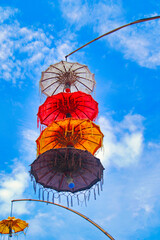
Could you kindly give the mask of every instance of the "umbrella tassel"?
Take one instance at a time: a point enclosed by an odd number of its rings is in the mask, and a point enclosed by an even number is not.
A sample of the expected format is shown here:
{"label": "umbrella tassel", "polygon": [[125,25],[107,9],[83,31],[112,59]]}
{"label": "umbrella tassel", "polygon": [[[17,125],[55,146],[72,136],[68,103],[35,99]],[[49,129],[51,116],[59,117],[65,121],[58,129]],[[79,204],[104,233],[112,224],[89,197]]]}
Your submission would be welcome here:
{"label": "umbrella tassel", "polygon": [[67,207],[69,207],[69,200],[67,195]]}
{"label": "umbrella tassel", "polygon": [[53,191],[52,197],[52,201],[54,204],[54,193]]}
{"label": "umbrella tassel", "polygon": [[99,184],[97,184],[97,189],[98,195],[100,195]]}
{"label": "umbrella tassel", "polygon": [[84,199],[85,205],[87,208],[86,196],[84,193]]}
{"label": "umbrella tassel", "polygon": [[102,184],[103,186],[102,181],[101,179],[100,184],[101,191],[103,191]]}
{"label": "umbrella tassel", "polygon": [[89,189],[88,196],[88,201],[89,201],[91,193]]}
{"label": "umbrella tassel", "polygon": [[77,201],[79,207],[79,198],[77,194]]}
{"label": "umbrella tassel", "polygon": [[42,199],[44,202],[44,189],[42,192]]}
{"label": "umbrella tassel", "polygon": [[38,197],[40,201],[41,198],[41,188],[39,188],[39,190]]}
{"label": "umbrella tassel", "polygon": [[74,125],[72,125],[72,137],[74,134]]}
{"label": "umbrella tassel", "polygon": [[36,183],[33,179],[33,188],[36,195]]}
{"label": "umbrella tassel", "polygon": [[71,207],[73,207],[73,200],[71,195]]}
{"label": "umbrella tassel", "polygon": [[94,190],[94,198],[96,201],[96,196],[95,187]]}
{"label": "umbrella tassel", "polygon": [[47,192],[47,201],[49,201],[49,192]]}
{"label": "umbrella tassel", "polygon": [[61,203],[61,196],[59,194],[58,199],[59,203]]}

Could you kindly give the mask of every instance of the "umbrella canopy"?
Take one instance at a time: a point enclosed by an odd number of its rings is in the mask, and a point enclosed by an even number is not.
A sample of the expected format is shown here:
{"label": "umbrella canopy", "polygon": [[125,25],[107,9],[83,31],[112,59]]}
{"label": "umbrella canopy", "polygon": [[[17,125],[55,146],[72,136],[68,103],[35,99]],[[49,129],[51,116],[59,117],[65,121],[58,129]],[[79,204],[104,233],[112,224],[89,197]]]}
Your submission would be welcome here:
{"label": "umbrella canopy", "polygon": [[24,229],[28,227],[28,223],[20,219],[16,219],[15,217],[8,217],[7,219],[0,221],[0,234],[8,234],[12,235],[12,233],[15,233],[24,231]]}
{"label": "umbrella canopy", "polygon": [[41,124],[47,125],[47,126],[51,123],[56,120],[61,120],[69,116],[75,119],[86,119],[95,120],[98,114],[98,103],[93,99],[91,95],[78,91],[79,92],[69,93],[65,93],[63,92],[58,94],[47,98],[45,102],[39,107],[38,114],[37,113],[39,121],[40,119]]}
{"label": "umbrella canopy", "polygon": [[103,136],[102,132],[100,131],[100,127],[91,121],[87,119],[83,120],[77,120],[70,118],[66,118],[66,119],[59,121],[55,121],[45,129],[42,131],[39,137],[36,141],[37,145],[37,154],[41,154],[53,148],[61,148],[69,146],[73,146],[78,149],[86,150],[92,153],[93,154],[102,146]]}
{"label": "umbrella canopy", "polygon": [[53,189],[59,192],[64,191],[68,191],[73,193],[79,191],[85,190],[91,188],[95,184],[102,179],[104,169],[99,159],[95,157],[87,151],[76,149],[72,147],[67,148],[51,149],[40,155],[38,157],[31,165],[31,175],[35,177],[36,182],[41,184],[44,188],[48,188]]}
{"label": "umbrella canopy", "polygon": [[86,65],[82,65],[76,62],[77,63],[65,62],[67,61],[62,61],[60,62],[50,66],[46,71],[42,72],[42,75],[40,81],[41,92],[48,96],[51,96],[60,92],[62,92],[67,89],[71,91],[72,92],[79,91],[79,90],[83,92],[90,93],[93,91],[95,84],[94,74],[92,74]]}

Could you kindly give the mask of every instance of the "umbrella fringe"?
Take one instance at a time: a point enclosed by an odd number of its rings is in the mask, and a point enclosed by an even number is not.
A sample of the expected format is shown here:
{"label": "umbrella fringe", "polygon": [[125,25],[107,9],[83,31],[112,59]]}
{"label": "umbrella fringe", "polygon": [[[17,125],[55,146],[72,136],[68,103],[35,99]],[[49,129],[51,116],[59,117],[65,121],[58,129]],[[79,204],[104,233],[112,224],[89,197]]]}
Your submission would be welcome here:
{"label": "umbrella fringe", "polygon": [[91,194],[91,193],[89,189],[88,196],[88,201],[89,201]]}
{"label": "umbrella fringe", "polygon": [[58,198],[58,202],[61,203],[61,197],[59,193]]}
{"label": "umbrella fringe", "polygon": [[99,183],[97,183],[96,187],[97,185],[97,190],[99,196],[100,194]]}
{"label": "umbrella fringe", "polygon": [[95,188],[93,189],[94,193],[94,198],[96,201],[96,195]]}
{"label": "umbrella fringe", "polygon": [[77,194],[77,202],[79,207],[79,202],[80,204],[79,200],[79,196]]}
{"label": "umbrella fringe", "polygon": [[73,207],[73,200],[71,195],[71,207]]}
{"label": "umbrella fringe", "polygon": [[53,191],[52,197],[52,201],[54,204],[54,193]]}
{"label": "umbrella fringe", "polygon": [[102,187],[103,183],[101,179],[100,184],[101,191],[103,191],[103,188]]}
{"label": "umbrella fringe", "polygon": [[85,206],[87,207],[86,194],[84,192],[84,198]]}
{"label": "umbrella fringe", "polygon": [[38,195],[39,201],[41,198],[41,189],[43,188],[39,187],[39,191]]}
{"label": "umbrella fringe", "polygon": [[67,195],[67,207],[69,207],[69,197]]}
{"label": "umbrella fringe", "polygon": [[35,180],[33,178],[33,188],[36,195],[36,187],[37,185]]}
{"label": "umbrella fringe", "polygon": [[49,201],[49,198],[50,192],[47,192],[47,201]]}
{"label": "umbrella fringe", "polygon": [[43,190],[42,193],[42,199],[44,202],[44,194],[45,190]]}

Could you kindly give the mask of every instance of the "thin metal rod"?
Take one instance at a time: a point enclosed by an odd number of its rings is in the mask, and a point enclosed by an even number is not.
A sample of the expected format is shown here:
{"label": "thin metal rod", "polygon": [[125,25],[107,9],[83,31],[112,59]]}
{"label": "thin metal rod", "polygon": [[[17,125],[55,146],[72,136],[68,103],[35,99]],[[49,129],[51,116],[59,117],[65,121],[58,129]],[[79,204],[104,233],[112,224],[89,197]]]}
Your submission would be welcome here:
{"label": "thin metal rod", "polygon": [[12,217],[13,207],[13,202],[11,200],[11,208],[10,217]]}
{"label": "thin metal rod", "polygon": [[112,236],[101,227],[93,221],[84,215],[74,210],[67,207],[63,206],[62,205],[47,201],[40,200],[34,199],[16,199],[18,200],[13,200],[10,202],[14,203],[12,202],[26,201],[30,201],[41,202],[54,205],[57,206],[58,206],[65,209],[70,211],[78,215],[86,220],[91,223],[100,230],[109,238],[112,240],[115,240]]}
{"label": "thin metal rod", "polygon": [[90,41],[84,45],[75,50],[69,54],[65,56],[66,61],[67,61],[67,57],[71,55],[76,52],[85,47],[93,42],[96,42],[94,41],[98,40],[103,37],[110,34],[115,32],[119,30],[128,26],[133,25],[139,23],[148,21],[158,19],[160,18],[160,16],[156,16],[154,17],[146,18],[137,20],[133,22],[129,23],[119,27],[108,32]]}

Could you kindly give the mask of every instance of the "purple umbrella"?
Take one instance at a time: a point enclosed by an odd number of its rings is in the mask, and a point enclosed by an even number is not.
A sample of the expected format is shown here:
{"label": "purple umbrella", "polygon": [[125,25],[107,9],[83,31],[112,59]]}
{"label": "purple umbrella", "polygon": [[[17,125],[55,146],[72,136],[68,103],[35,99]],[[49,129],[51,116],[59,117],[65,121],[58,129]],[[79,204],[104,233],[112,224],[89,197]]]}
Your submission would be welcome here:
{"label": "purple umbrella", "polygon": [[31,165],[31,169],[30,174],[34,177],[36,182],[42,185],[44,189],[51,189],[59,192],[78,193],[76,192],[87,190],[100,181],[102,184],[103,172],[104,169],[99,159],[93,156],[90,152],[78,149],[72,147],[63,148],[53,149],[49,150],[38,156],[38,157]]}

